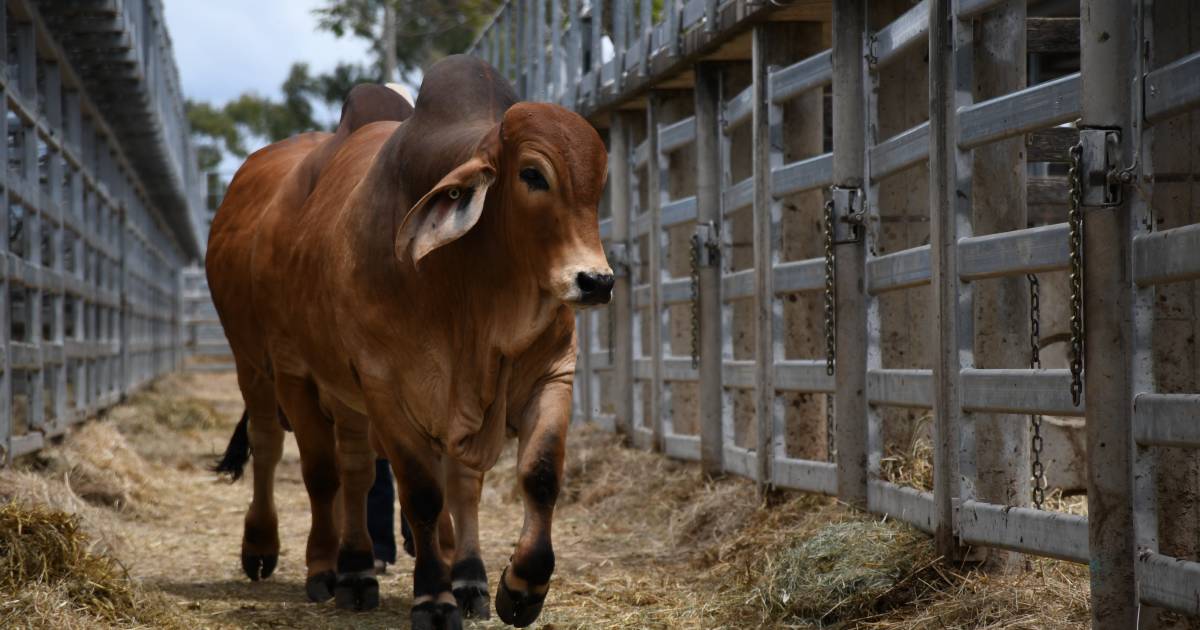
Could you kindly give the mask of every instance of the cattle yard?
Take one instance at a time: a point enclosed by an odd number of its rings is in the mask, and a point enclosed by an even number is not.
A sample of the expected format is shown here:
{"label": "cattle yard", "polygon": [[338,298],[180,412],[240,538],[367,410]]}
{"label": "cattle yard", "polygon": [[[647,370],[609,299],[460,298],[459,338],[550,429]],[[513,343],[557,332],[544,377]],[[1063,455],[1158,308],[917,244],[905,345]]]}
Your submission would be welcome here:
{"label": "cattle yard", "polygon": [[[607,142],[610,169],[599,229],[617,279],[611,305],[579,312],[573,430],[555,525],[557,572],[539,626],[571,628],[1192,628],[1200,614],[1200,419],[1200,140],[1200,6],[1188,0],[628,0],[508,0],[470,50],[498,67],[524,99],[557,102],[587,117]],[[252,584],[237,563],[250,484],[218,484],[208,467],[226,442],[243,406],[198,260],[207,240],[203,196],[160,0],[6,0],[0,30],[9,59],[0,76],[5,153],[0,325],[8,329],[0,359],[0,627],[399,627],[409,623],[412,560],[404,556],[381,580],[382,606],[358,613],[306,602],[304,545],[311,518],[294,441],[288,439],[277,477],[282,550],[274,577]],[[511,444],[487,479],[480,505],[481,542],[492,594],[522,525],[515,448]],[[493,618],[466,627],[507,627]]]}
{"label": "cattle yard", "polygon": [[558,102],[583,114],[604,132],[610,151],[609,187],[600,230],[618,279],[610,306],[578,315],[577,418],[617,431],[632,446],[761,484],[825,495],[930,533],[942,559],[1014,567],[1021,553],[1089,566],[1093,628],[1129,628],[1177,613],[1200,615],[1196,446],[1200,446],[1199,257],[1195,108],[1200,104],[1200,6],[1183,0],[1106,2],[961,0],[808,2],[682,0],[605,2],[506,2],[471,50],[499,67],[526,98]]}

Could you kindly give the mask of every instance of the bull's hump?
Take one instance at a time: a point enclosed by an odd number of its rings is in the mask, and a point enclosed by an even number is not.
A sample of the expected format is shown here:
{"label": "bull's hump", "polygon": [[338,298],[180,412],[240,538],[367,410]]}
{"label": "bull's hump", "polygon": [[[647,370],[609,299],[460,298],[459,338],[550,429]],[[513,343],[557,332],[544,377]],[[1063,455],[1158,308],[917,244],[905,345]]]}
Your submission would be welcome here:
{"label": "bull's hump", "polygon": [[478,119],[498,121],[503,115],[518,99],[512,87],[490,64],[470,55],[452,55],[438,62],[426,73],[418,95],[414,117],[430,124],[447,124],[459,121]]}

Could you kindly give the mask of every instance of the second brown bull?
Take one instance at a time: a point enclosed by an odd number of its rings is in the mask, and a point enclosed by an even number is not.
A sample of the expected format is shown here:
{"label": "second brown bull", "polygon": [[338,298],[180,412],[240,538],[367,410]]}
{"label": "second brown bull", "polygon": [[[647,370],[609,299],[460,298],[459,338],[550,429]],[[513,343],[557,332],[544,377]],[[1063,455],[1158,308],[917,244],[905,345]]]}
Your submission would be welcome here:
{"label": "second brown bull", "polygon": [[[306,555],[309,595],[333,594],[339,606],[364,609],[378,605],[371,542],[365,524],[365,496],[374,478],[374,441],[395,469],[402,509],[412,528],[416,555],[412,623],[417,628],[461,628],[450,567],[438,548],[438,519],[447,503],[475,507],[483,472],[494,466],[508,434],[519,437],[518,472],[525,505],[525,525],[496,592],[496,611],[505,622],[524,627],[539,615],[554,567],[550,522],[561,479],[575,359],[574,307],[608,301],[613,276],[601,249],[596,212],[606,174],[605,149],[596,131],[579,116],[553,104],[517,103],[513,91],[492,67],[471,57],[450,57],[429,70],[409,121],[368,123],[342,140],[304,198],[272,182],[297,177],[295,155],[311,153],[318,138],[291,140],[254,155],[238,173],[213,224],[206,265],[213,298],[233,349],[248,413],[248,438],[254,453],[254,489],[243,552],[273,565],[278,547],[271,481],[284,436],[276,413],[282,412],[295,432],[314,518]],[[473,526],[474,514],[453,514],[456,529]],[[443,468],[462,472],[444,484]]]}

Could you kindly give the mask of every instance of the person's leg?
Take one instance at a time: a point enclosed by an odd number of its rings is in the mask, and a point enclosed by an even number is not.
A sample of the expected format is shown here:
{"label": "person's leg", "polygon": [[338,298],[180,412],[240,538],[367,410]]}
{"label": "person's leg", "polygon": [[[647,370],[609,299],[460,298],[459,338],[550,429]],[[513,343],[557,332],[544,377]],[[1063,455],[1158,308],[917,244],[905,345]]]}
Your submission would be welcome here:
{"label": "person's leg", "polygon": [[382,570],[380,563],[392,564],[396,562],[396,544],[394,530],[394,514],[396,501],[393,484],[391,467],[385,458],[377,458],[375,480],[367,496],[367,525],[372,541],[376,566]]}

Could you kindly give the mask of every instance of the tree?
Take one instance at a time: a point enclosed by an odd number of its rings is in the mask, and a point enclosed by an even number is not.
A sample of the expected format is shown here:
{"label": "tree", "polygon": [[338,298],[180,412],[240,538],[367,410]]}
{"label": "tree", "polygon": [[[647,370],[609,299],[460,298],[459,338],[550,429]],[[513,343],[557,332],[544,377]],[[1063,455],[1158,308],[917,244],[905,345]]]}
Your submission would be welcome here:
{"label": "tree", "polygon": [[338,37],[352,35],[366,40],[371,44],[379,74],[385,81],[396,81],[398,70],[407,72],[421,67],[443,56],[466,50],[480,29],[492,17],[501,0],[445,0],[438,2],[423,0],[325,0],[324,5],[314,10],[320,28],[331,32]]}
{"label": "tree", "polygon": [[241,133],[235,121],[222,109],[216,108],[205,102],[198,102],[188,99],[185,103],[185,110],[192,132],[197,144],[197,155],[200,169],[205,172],[213,170],[218,166],[226,152],[241,156],[246,155]]}
{"label": "tree", "polygon": [[282,85],[283,101],[277,102],[253,93],[245,93],[225,106],[224,111],[236,123],[243,126],[253,135],[264,137],[274,142],[302,132],[320,129],[321,125],[314,118],[311,97],[317,94],[317,83],[309,73],[307,64],[297,63],[292,66],[288,77]]}

